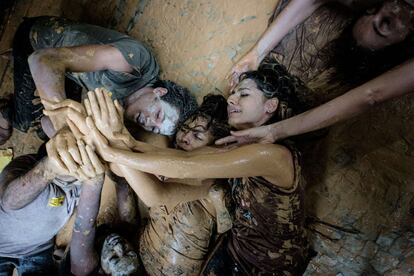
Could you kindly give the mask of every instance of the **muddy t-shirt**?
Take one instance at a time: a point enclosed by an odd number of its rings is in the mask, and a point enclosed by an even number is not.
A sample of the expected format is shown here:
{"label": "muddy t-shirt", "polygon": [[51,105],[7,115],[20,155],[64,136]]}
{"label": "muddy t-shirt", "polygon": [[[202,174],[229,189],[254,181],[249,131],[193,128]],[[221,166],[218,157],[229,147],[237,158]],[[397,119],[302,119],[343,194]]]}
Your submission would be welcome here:
{"label": "muddy t-shirt", "polygon": [[197,200],[190,202],[182,203],[173,208],[168,210],[166,206],[152,207],[150,210],[150,219],[143,232],[140,239],[140,255],[145,268],[149,275],[199,275],[200,269],[208,250],[215,223],[215,219],[206,209],[204,200]]}
{"label": "muddy t-shirt", "polygon": [[54,17],[39,17],[31,28],[30,39],[32,46],[35,50],[46,48],[71,47],[75,46],[96,44],[105,45],[111,45],[117,48],[121,52],[125,59],[133,67],[133,72],[129,73],[110,70],[103,70],[99,71],[78,73],[68,72],[67,76],[72,79],[87,90],[93,90],[98,87],[104,87],[112,92],[113,99],[121,100],[136,91],[155,82],[159,72],[159,67],[154,56],[143,44],[128,36],[112,30],[93,25],[77,23],[66,19]]}
{"label": "muddy t-shirt", "polygon": [[[43,251],[53,246],[55,236],[58,232],[66,223],[70,217],[78,201],[80,194],[80,184],[78,181],[68,182],[55,178],[33,201],[21,209],[15,210],[5,210],[0,203],[0,256],[18,258],[23,256],[32,255]],[[38,161],[36,155],[25,155],[15,159],[2,171],[4,181],[1,185],[5,185],[14,179],[23,175],[29,171]]]}
{"label": "muddy t-shirt", "polygon": [[293,186],[289,189],[280,188],[261,177],[251,177],[232,179],[228,180],[232,186],[232,197],[235,204],[235,216],[229,240],[229,251],[239,270],[244,275],[298,275],[307,253],[307,244],[304,227],[304,196],[301,172],[296,152],[292,151],[294,163],[295,176]]}

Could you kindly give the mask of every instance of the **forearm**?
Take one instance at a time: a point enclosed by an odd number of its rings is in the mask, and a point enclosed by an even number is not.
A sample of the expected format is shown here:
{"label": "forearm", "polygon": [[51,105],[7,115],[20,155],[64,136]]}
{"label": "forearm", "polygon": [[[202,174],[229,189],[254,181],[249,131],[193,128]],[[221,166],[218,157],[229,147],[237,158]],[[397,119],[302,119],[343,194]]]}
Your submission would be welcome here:
{"label": "forearm", "polygon": [[7,209],[11,209],[13,210],[22,208],[34,200],[46,187],[50,182],[56,175],[49,168],[48,159],[44,158],[35,165],[35,167],[25,174],[11,181],[7,186],[3,193],[2,200],[2,206]]}
{"label": "forearm", "polygon": [[99,209],[102,188],[104,179],[103,174],[93,179],[87,181],[88,183],[84,182],[83,184],[75,221],[70,248],[71,260],[71,271],[77,275],[88,275],[98,264],[98,256],[94,249],[95,229],[95,224]]}
{"label": "forearm", "polygon": [[[153,153],[166,155],[173,156],[179,156],[184,157],[189,156],[189,153],[183,150],[179,150],[172,148],[159,147],[143,142],[135,140],[134,145],[131,149],[135,152],[146,153]],[[212,153],[216,153],[220,151],[225,151],[225,149],[221,149],[212,147],[203,147],[192,151],[192,154],[197,153],[207,154]],[[119,148],[121,147],[116,147]]]}
{"label": "forearm", "polygon": [[273,176],[284,175],[283,170],[286,170],[290,154],[286,148],[275,145],[267,145],[253,144],[234,149],[226,152],[209,153],[207,154],[188,152],[187,156],[175,155],[167,155],[160,153],[141,153],[129,152],[116,149],[109,149],[105,157],[109,161],[152,174],[161,175],[171,178],[196,178],[200,179],[215,178],[225,178],[255,176]]}
{"label": "forearm", "polygon": [[116,190],[117,200],[118,211],[120,216],[120,220],[131,225],[137,225],[138,223],[137,204],[136,199],[131,188],[128,184],[125,178],[118,177],[114,177],[113,180],[115,183]]}
{"label": "forearm", "polygon": [[292,136],[301,134],[327,127],[360,114],[374,106],[390,99],[414,92],[414,78],[411,76],[414,69],[414,59],[411,59],[410,61],[393,69],[374,79],[318,107],[304,113],[270,126],[273,135],[277,140]]}
{"label": "forearm", "polygon": [[208,193],[208,190],[211,184],[207,185],[203,185],[199,186],[191,186],[178,183],[174,183],[162,182],[153,175],[124,166],[120,166],[123,174],[130,185],[147,207],[151,207],[163,205],[173,207],[180,203],[192,201],[206,197]]}
{"label": "forearm", "polygon": [[256,44],[252,49],[255,53],[259,59],[261,61],[295,26],[302,22],[307,18],[318,8],[323,4],[327,2],[326,0],[292,0],[275,19],[263,34]]}

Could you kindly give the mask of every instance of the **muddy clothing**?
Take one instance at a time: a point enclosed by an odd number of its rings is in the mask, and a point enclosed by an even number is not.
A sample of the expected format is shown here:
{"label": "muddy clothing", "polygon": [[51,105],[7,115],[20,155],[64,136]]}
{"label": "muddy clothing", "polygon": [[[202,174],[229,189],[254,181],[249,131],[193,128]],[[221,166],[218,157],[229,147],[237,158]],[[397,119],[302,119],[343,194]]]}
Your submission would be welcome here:
{"label": "muddy clothing", "polygon": [[167,210],[166,206],[154,207],[150,209],[150,219],[141,236],[140,243],[140,255],[145,268],[149,275],[198,275],[202,264],[208,251],[215,223],[213,215],[208,212],[205,206],[206,202],[203,200],[199,200],[180,204],[171,210]]}
{"label": "muddy clothing", "polygon": [[[115,31],[92,25],[77,23],[66,19],[54,17],[39,17],[26,19],[19,27],[16,33],[13,45],[14,49],[13,53],[16,67],[14,74],[15,79],[14,108],[16,114],[11,113],[8,117],[12,118],[13,127],[26,132],[28,128],[37,124],[41,117],[43,108],[38,97],[34,95],[35,87],[27,62],[28,56],[35,50],[47,48],[69,47],[94,44],[105,45],[112,45],[120,51],[126,60],[133,68],[133,72],[129,73],[106,70],[91,72],[77,73],[67,72],[65,76],[86,90],[93,90],[98,87],[104,87],[111,91],[113,99],[118,99],[123,103],[123,99],[140,89],[155,82],[159,72],[159,67],[153,55],[143,44],[128,36]],[[68,98],[72,98],[68,90]]]}
{"label": "muddy clothing", "polygon": [[67,76],[75,81],[87,90],[93,90],[98,87],[104,87],[112,92],[113,99],[121,100],[142,88],[155,82],[159,72],[159,68],[154,56],[143,44],[128,36],[112,30],[93,25],[77,23],[66,19],[54,17],[40,17],[36,21],[31,29],[30,36],[30,41],[32,46],[35,50],[47,48],[70,47],[76,46],[97,44],[102,45],[110,45],[116,48],[120,51],[127,62],[134,68],[132,73],[119,72],[111,70],[105,70],[92,72],[78,73],[67,72]]}
{"label": "muddy clothing", "polygon": [[237,264],[241,273],[248,275],[252,274],[297,275],[301,269],[306,257],[307,249],[307,244],[304,227],[304,195],[302,187],[302,178],[296,152],[293,156],[295,173],[294,184],[290,189],[283,189],[272,184],[261,177],[254,177],[231,179],[232,195],[236,207],[235,214],[235,219],[229,240],[229,253]]}
{"label": "muddy clothing", "polygon": [[[6,210],[0,205],[0,257],[19,258],[39,253],[44,251],[53,247],[54,243],[54,238],[57,233],[66,223],[72,214],[80,195],[80,184],[78,181],[68,182],[55,178],[32,202],[20,209],[16,210]],[[39,160],[36,155],[25,155],[15,159],[3,170],[2,175],[3,182],[0,185],[4,185],[28,172]]]}
{"label": "muddy clothing", "polygon": [[308,247],[304,226],[305,217],[304,212],[304,194],[302,186],[302,178],[297,153],[292,150],[295,174],[293,186],[289,189],[280,188],[260,177],[253,177],[230,179],[229,182],[232,187],[232,197],[235,209],[233,227],[229,233],[221,237],[214,247],[202,269],[202,275],[300,275],[305,270]]}

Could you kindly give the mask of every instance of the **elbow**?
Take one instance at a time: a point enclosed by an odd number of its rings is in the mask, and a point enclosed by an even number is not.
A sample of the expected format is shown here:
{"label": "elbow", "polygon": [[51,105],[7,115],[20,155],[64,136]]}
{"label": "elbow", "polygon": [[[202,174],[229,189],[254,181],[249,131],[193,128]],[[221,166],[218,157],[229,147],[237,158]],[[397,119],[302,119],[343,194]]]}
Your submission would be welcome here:
{"label": "elbow", "polygon": [[55,55],[56,57],[56,49],[42,49],[34,51],[30,56],[29,55],[28,62],[29,66],[31,70],[36,69],[38,65],[45,64],[49,64],[51,61],[56,62]]}
{"label": "elbow", "polygon": [[7,211],[7,210],[11,211],[20,209],[25,206],[22,206],[16,203],[14,199],[13,201],[10,196],[3,196],[0,201],[0,204],[3,209]]}

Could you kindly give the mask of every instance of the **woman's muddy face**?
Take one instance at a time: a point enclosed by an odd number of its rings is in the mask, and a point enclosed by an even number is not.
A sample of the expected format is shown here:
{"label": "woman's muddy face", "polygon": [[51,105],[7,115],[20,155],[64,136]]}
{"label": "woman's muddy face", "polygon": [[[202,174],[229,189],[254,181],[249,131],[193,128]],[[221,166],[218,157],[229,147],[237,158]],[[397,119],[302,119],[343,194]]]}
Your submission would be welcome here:
{"label": "woman's muddy face", "polygon": [[377,50],[402,42],[410,35],[413,30],[414,24],[414,8],[408,4],[401,0],[390,0],[385,2],[375,13],[362,16],[358,19],[353,28],[352,33],[358,45],[364,48],[372,50]]}
{"label": "woman's muddy face", "polygon": [[182,149],[186,151],[191,151],[198,148],[212,144],[214,142],[214,138],[211,132],[208,128],[208,123],[207,119],[201,116],[197,116],[199,117],[189,119],[181,126],[177,132],[176,137],[176,143],[177,147]]}
{"label": "woman's muddy face", "polygon": [[263,124],[268,120],[270,115],[266,111],[265,105],[267,100],[262,91],[257,88],[256,82],[250,79],[245,79],[239,83],[237,87],[231,92],[227,100],[228,104],[227,110],[228,112],[228,123],[237,129],[245,129],[259,126]]}
{"label": "woman's muddy face", "polygon": [[102,249],[101,258],[101,264],[102,268],[106,274],[111,275],[130,275],[138,271],[139,262],[137,254],[132,250],[132,246],[123,238],[116,234],[111,234],[106,238]]}

